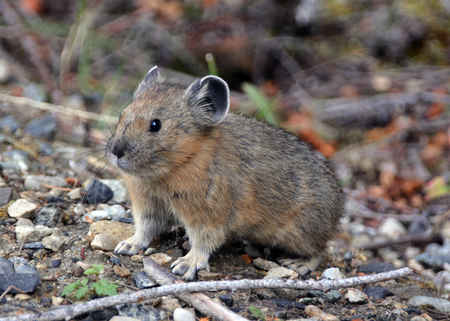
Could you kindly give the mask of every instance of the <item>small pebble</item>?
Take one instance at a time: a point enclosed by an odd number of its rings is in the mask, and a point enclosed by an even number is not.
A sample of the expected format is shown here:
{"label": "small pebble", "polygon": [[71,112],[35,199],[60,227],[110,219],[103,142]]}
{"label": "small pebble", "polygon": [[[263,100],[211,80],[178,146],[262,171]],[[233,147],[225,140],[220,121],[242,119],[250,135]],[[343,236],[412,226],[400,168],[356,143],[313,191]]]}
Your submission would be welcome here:
{"label": "small pebble", "polygon": [[97,249],[107,251],[113,251],[119,242],[114,238],[109,235],[103,234],[99,234],[94,237],[94,239],[90,244],[93,249]]}
{"label": "small pebble", "polygon": [[[160,265],[163,265],[168,263],[172,261],[172,257],[169,256],[164,253],[156,253],[149,256],[153,260]],[[142,259],[141,260],[142,262]]]}
{"label": "small pebble", "polygon": [[23,248],[26,249],[36,250],[40,249],[44,249],[44,247],[42,243],[40,242],[30,242],[32,243],[28,243],[24,244]]}
{"label": "small pebble", "polygon": [[112,199],[113,195],[113,191],[106,185],[95,179],[90,182],[89,187],[88,187],[86,192],[87,196],[87,202],[90,204],[106,203],[108,201]]}
{"label": "small pebble", "polygon": [[363,266],[358,269],[360,271],[358,272],[369,273],[378,273],[385,272],[397,269],[389,263],[385,262],[377,262],[375,263],[371,263]]}
{"label": "small pebble", "polygon": [[66,242],[66,237],[64,237],[58,234],[53,234],[51,235],[43,238],[41,242],[43,242],[42,243],[46,249],[49,249],[55,252],[58,252]]}
{"label": "small pebble", "polygon": [[279,267],[279,265],[277,263],[260,258],[257,258],[253,260],[253,265],[257,268],[263,270],[268,271],[273,268]]}
{"label": "small pebble", "polygon": [[134,262],[142,262],[142,261],[144,257],[143,255],[137,254],[138,255],[134,255],[130,257],[130,260]]}
{"label": "small pebble", "polygon": [[408,306],[418,308],[431,305],[432,306],[437,310],[443,313],[450,313],[450,301],[444,299],[428,297],[424,296],[414,296],[409,300],[407,304]]}
{"label": "small pebble", "polygon": [[42,191],[46,191],[49,189],[47,188],[42,186],[42,185],[46,185],[58,187],[66,187],[67,185],[66,181],[61,177],[52,176],[34,175],[29,175],[25,178],[24,185],[25,189],[28,190]]}
{"label": "small pebble", "polygon": [[9,203],[11,193],[12,189],[8,187],[4,187],[6,188],[0,188],[0,206],[3,206]]}
{"label": "small pebble", "polygon": [[309,305],[305,307],[305,314],[308,316],[313,317],[317,317],[322,321],[339,321],[339,318],[330,314],[324,312],[320,309],[318,307],[311,305]]}
{"label": "small pebble", "polygon": [[64,301],[64,299],[60,297],[54,297],[56,296],[52,297],[52,303],[54,306],[58,306],[62,304]]}
{"label": "small pebble", "polygon": [[149,288],[154,287],[159,285],[152,280],[148,278],[145,272],[146,271],[142,271],[138,273],[137,273],[133,276],[134,282],[135,280],[136,285],[140,290],[145,288]]}
{"label": "small pebble", "polygon": [[226,306],[231,307],[233,306],[233,301],[234,303],[233,297],[229,294],[221,294],[220,296],[219,294],[219,299],[224,303],[225,303]]}
{"label": "small pebble", "polygon": [[299,276],[296,272],[286,268],[278,266],[269,270],[264,278],[265,279],[283,279],[281,278],[295,279]]}
{"label": "small pebble", "polygon": [[49,140],[53,140],[56,134],[57,126],[55,119],[51,116],[46,116],[31,120],[26,126],[24,130],[24,134],[30,134],[36,138],[44,138]]}
{"label": "small pebble", "polygon": [[177,308],[181,308],[181,306],[178,300],[178,299],[172,297],[166,296],[162,296],[161,299],[160,303],[160,307],[166,310],[171,312],[175,310]]}
{"label": "small pebble", "polygon": [[126,213],[125,209],[120,205],[114,205],[112,206],[102,210],[95,210],[87,213],[83,216],[83,220],[86,221],[98,221],[108,219],[106,220],[118,221],[122,218],[124,218]]}
{"label": "small pebble", "polygon": [[395,294],[389,290],[390,289],[379,287],[369,287],[371,286],[364,288],[363,292],[370,298],[379,300],[383,299],[387,296],[392,296]]}
{"label": "small pebble", "polygon": [[[0,274],[0,291],[2,293],[12,285],[22,291],[28,293],[34,292],[34,291],[41,283],[39,275],[35,273],[34,274],[20,273],[17,273],[8,275]],[[9,289],[9,293],[18,293],[18,291],[13,288]]]}
{"label": "small pebble", "polygon": [[111,257],[109,261],[114,265],[121,265],[121,260],[120,258],[112,257]]}
{"label": "small pebble", "polygon": [[222,277],[222,275],[218,273],[209,272],[205,270],[201,270],[197,273],[199,280],[204,281],[220,280]]}
{"label": "small pebble", "polygon": [[27,226],[16,226],[15,230],[17,242],[19,243],[23,243],[24,241],[31,242],[36,242],[40,241],[45,237],[52,234],[55,230],[46,226],[40,225],[35,227]]}
{"label": "small pebble", "polygon": [[383,220],[378,228],[378,232],[382,235],[383,235],[390,239],[397,239],[401,236],[407,233],[407,231],[403,224],[397,220],[393,218],[388,218],[384,220]]}
{"label": "small pebble", "polygon": [[195,321],[196,319],[194,315],[190,312],[185,309],[181,308],[176,308],[173,313],[173,320],[176,321]]}
{"label": "small pebble", "polygon": [[18,293],[20,294],[16,294],[14,298],[16,300],[27,300],[31,298],[31,296],[27,294]]}
{"label": "small pebble", "polygon": [[328,268],[322,273],[320,278],[323,279],[344,279],[344,275],[340,272],[339,268]]}
{"label": "small pebble", "polygon": [[296,308],[304,310],[306,307],[307,306],[298,302],[292,301],[291,301],[284,299],[276,298],[272,300],[272,304],[273,303],[278,306],[284,308]]}
{"label": "small pebble", "polygon": [[123,278],[128,277],[130,274],[130,270],[122,267],[118,265],[115,265],[113,269],[115,274]]}
{"label": "small pebble", "polygon": [[8,207],[8,214],[10,217],[19,218],[30,218],[32,215],[34,210],[37,209],[37,205],[28,201],[24,199],[19,199],[16,201]]}
{"label": "small pebble", "polygon": [[349,289],[347,292],[346,297],[349,301],[351,303],[363,303],[367,301],[367,297],[364,292],[361,291],[357,289]]}
{"label": "small pebble", "polygon": [[61,264],[61,259],[55,259],[51,261],[52,268],[53,267],[59,267]]}

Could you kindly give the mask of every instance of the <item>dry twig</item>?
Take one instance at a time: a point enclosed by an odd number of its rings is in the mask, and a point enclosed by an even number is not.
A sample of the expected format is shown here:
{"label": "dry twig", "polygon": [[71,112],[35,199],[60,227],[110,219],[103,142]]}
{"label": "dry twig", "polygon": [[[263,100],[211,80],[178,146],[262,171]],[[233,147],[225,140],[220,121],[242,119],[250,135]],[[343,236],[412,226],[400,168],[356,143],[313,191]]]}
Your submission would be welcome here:
{"label": "dry twig", "polygon": [[384,281],[409,275],[412,271],[408,268],[404,268],[396,270],[364,276],[338,280],[322,280],[318,281],[310,280],[287,280],[273,279],[255,280],[221,281],[196,282],[168,285],[158,287],[125,294],[102,298],[86,302],[63,307],[40,314],[24,314],[14,317],[0,318],[0,321],[34,321],[69,320],[80,314],[106,308],[106,307],[129,303],[134,303],[160,296],[169,295],[177,295],[181,293],[188,292],[216,291],[225,290],[235,291],[239,289],[270,288],[280,288],[303,289],[327,291],[333,289],[346,288]]}
{"label": "dry twig", "polygon": [[[246,319],[231,311],[202,293],[182,293],[177,295],[177,297],[196,308],[199,311],[206,315],[211,316],[219,320],[233,321],[234,320],[242,321]],[[150,258],[146,258],[143,260],[145,273],[156,282],[161,285],[165,285],[186,284],[174,275],[163,268]]]}

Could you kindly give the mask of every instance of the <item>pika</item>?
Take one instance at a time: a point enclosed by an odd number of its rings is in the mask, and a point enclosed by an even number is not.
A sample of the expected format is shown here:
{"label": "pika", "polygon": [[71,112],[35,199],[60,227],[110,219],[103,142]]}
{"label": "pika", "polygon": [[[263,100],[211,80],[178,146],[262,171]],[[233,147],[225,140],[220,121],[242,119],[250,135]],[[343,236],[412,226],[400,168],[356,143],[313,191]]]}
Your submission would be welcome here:
{"label": "pika", "polygon": [[271,125],[245,117],[228,113],[230,98],[228,85],[219,77],[207,76],[192,83],[188,88],[163,82],[155,65],[148,73],[135,91],[132,102],[121,112],[118,124],[108,142],[106,152],[108,160],[121,171],[130,195],[136,231],[133,237],[119,243],[114,253],[132,255],[147,248],[154,237],[180,223],[184,225],[191,247],[187,255],[175,261],[171,266],[172,272],[186,280],[194,279],[197,271],[205,268],[212,253],[228,240],[246,240],[253,243],[280,249],[295,256],[282,258],[279,262],[303,275],[317,268],[327,243],[335,233],[343,213],[344,199],[341,189],[334,175],[324,162],[304,143],[295,136]]}

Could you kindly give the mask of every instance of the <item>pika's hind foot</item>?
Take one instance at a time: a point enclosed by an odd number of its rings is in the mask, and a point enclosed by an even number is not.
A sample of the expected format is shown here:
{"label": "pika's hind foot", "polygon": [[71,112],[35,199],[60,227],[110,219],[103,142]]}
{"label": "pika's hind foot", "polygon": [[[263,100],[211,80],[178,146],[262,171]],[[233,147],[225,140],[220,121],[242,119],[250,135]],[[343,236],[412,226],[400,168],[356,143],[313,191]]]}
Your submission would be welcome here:
{"label": "pika's hind foot", "polygon": [[125,240],[120,242],[116,247],[114,251],[115,254],[132,255],[133,255],[137,254],[140,250],[144,250],[148,248],[150,242],[144,241],[142,241],[140,237],[135,234],[134,236]]}
{"label": "pika's hind foot", "polygon": [[321,261],[321,257],[301,258],[293,258],[284,254],[277,258],[278,263],[285,267],[295,271],[301,276],[303,276],[315,270],[319,265]]}
{"label": "pika's hind foot", "polygon": [[197,271],[204,269],[208,266],[209,255],[204,253],[200,253],[196,251],[191,250],[186,256],[182,257],[177,260],[171,265],[172,273],[181,276],[183,280],[190,281],[194,279]]}

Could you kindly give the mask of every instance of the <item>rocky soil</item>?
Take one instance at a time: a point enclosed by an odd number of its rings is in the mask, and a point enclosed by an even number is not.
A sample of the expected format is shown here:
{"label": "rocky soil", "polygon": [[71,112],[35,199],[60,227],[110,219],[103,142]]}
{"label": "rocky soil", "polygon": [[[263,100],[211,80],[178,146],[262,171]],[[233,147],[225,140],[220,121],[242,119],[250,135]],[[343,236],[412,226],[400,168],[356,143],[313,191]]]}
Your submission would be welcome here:
{"label": "rocky soil", "polygon": [[[142,257],[151,256],[167,269],[172,261],[186,253],[187,241],[182,227],[178,227],[154,241],[146,252],[131,257],[114,255],[112,251],[117,243],[133,234],[133,226],[126,189],[119,177],[95,180],[93,174],[86,175],[91,154],[66,142],[46,140],[41,137],[54,137],[59,125],[44,113],[33,119],[10,118],[0,138],[1,171],[0,192],[0,291],[0,318],[43,312],[88,300],[95,300],[99,295],[91,290],[78,299],[74,292],[61,296],[64,287],[76,281],[88,278],[89,284],[104,279],[118,284],[118,293],[124,293],[155,285],[143,273]],[[269,289],[210,292],[205,293],[230,309],[251,320],[288,320],[315,319],[305,313],[305,306],[314,305],[328,314],[327,320],[417,320],[446,319],[450,309],[448,298],[450,274],[450,226],[447,218],[441,214],[448,211],[448,203],[430,205],[431,219],[422,219],[416,214],[391,214],[395,209],[395,203],[384,203],[383,214],[378,210],[377,224],[363,223],[354,213],[375,213],[369,209],[381,204],[383,199],[367,199],[355,190],[346,190],[349,201],[339,237],[330,243],[326,260],[317,270],[304,278],[309,279],[351,277],[408,266],[415,272],[412,276],[353,289],[332,290],[326,293],[319,291],[273,290]],[[276,253],[267,249],[261,249],[242,243],[226,244],[210,259],[210,272],[201,271],[197,277],[201,280],[228,280],[272,278],[298,278],[293,272],[276,265]],[[127,316],[142,320],[188,320],[184,312],[193,320],[205,317],[172,295],[136,304],[126,304],[79,316],[79,320],[108,320],[115,316]],[[104,266],[98,274],[83,275],[95,263]],[[3,107],[19,111],[20,107],[4,103]],[[32,123],[41,122],[33,131],[29,129]],[[415,235],[419,237],[408,241],[402,239]],[[104,174],[110,170],[102,169],[100,173]],[[387,240],[392,243],[378,245]]]}

